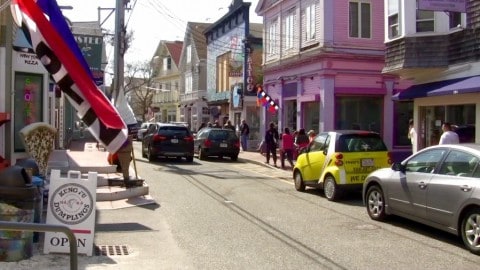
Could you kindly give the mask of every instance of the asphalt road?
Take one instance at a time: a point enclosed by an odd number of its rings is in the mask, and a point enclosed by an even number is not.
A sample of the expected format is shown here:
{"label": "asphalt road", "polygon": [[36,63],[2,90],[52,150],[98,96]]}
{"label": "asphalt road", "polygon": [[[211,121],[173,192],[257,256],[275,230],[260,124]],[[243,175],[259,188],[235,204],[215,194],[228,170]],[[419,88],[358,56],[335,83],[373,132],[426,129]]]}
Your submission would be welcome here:
{"label": "asphalt road", "polygon": [[[320,191],[309,189],[305,192],[296,192],[290,179],[282,179],[278,169],[240,162],[233,162],[226,158],[222,160],[212,159],[201,161],[195,158],[193,163],[173,160],[161,160],[150,163],[140,155],[139,144],[135,144],[138,171],[150,186],[150,194],[159,204],[140,207],[97,211],[97,221],[95,241],[96,245],[126,245],[129,251],[129,255],[108,257],[104,256],[79,257],[80,269],[316,269],[478,269],[480,258],[464,249],[461,240],[452,235],[400,218],[392,218],[389,222],[381,223],[370,220],[358,194],[339,202],[328,202]],[[48,269],[66,269],[68,257],[48,257],[57,261],[58,268],[50,262]],[[30,263],[30,267],[40,266],[44,264]]]}
{"label": "asphalt road", "polygon": [[167,242],[146,244],[160,254],[170,250],[177,258],[165,257],[157,264],[169,269],[468,269],[477,268],[480,258],[464,249],[461,240],[452,235],[400,218],[394,218],[385,224],[370,220],[358,194],[337,203],[327,201],[319,190],[310,190],[303,193],[295,191],[291,179],[281,179],[277,169],[240,162],[232,162],[226,158],[222,160],[212,159],[201,161],[195,158],[194,163],[178,162],[174,160],[162,160],[150,163],[141,158],[137,164],[150,185],[150,192],[159,204],[158,208],[145,213],[143,220],[156,232],[166,232]]}

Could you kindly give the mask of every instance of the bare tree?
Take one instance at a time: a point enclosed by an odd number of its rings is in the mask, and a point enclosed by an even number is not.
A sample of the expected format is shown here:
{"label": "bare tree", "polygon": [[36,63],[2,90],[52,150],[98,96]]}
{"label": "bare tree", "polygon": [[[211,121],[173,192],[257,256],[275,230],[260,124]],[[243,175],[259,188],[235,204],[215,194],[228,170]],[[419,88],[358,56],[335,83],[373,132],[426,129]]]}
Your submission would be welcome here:
{"label": "bare tree", "polygon": [[128,98],[128,100],[136,117],[141,119],[145,122],[151,119],[147,119],[148,113],[152,110],[153,98],[155,92],[153,83],[154,73],[154,69],[152,69],[150,62],[142,62],[144,63],[127,64],[125,68],[125,80],[124,84],[125,94]]}

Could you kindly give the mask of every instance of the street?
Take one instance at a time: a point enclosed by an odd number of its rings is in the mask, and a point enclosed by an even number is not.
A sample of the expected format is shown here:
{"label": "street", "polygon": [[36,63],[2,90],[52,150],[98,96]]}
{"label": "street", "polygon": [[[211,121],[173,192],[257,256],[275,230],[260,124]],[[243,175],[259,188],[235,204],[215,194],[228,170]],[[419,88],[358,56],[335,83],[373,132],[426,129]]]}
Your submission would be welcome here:
{"label": "street", "polygon": [[[153,210],[142,210],[144,218],[134,219],[151,228],[152,232],[140,232],[153,235],[165,229],[169,230],[168,246],[163,243],[144,243],[155,251],[156,265],[171,269],[386,269],[467,269],[476,268],[480,259],[464,249],[460,238],[399,218],[393,218],[389,223],[380,223],[370,220],[359,196],[336,203],[327,201],[320,191],[312,190],[302,193],[295,191],[291,181],[277,178],[286,173],[279,170],[248,163],[232,162],[228,159],[200,161],[195,158],[194,163],[161,160],[151,163],[137,157],[139,170],[150,186],[151,195],[157,200],[159,207]],[[172,252],[176,255],[177,261],[166,255]]]}
{"label": "street", "polygon": [[[95,245],[128,246],[128,254],[120,256],[79,256],[79,269],[339,269],[477,269],[480,258],[464,249],[461,240],[452,235],[400,218],[392,218],[386,224],[370,220],[358,194],[339,202],[331,202],[325,199],[321,191],[310,189],[303,193],[295,191],[292,180],[284,176],[289,173],[278,169],[240,161],[232,162],[227,158],[220,160],[214,158],[202,161],[195,158],[193,163],[174,160],[160,160],[150,163],[140,155],[140,142],[134,143],[137,171],[150,187],[150,194],[158,204],[112,210],[98,210],[95,237]],[[26,265],[40,269],[67,269],[68,255],[37,255],[23,264],[5,263],[0,264],[1,269],[28,269]],[[42,264],[43,258],[48,258],[49,264]],[[52,260],[57,264],[52,267]]]}

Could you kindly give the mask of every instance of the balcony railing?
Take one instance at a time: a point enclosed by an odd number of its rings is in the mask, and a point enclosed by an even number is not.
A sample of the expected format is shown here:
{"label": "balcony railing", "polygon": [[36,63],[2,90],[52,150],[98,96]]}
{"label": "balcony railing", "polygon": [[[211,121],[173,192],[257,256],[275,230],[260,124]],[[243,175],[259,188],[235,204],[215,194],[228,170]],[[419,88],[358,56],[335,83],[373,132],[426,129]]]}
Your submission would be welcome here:
{"label": "balcony railing", "polygon": [[207,93],[207,91],[205,90],[196,90],[198,91],[193,91],[189,93],[182,93],[180,96],[180,102],[185,102],[198,100],[206,97]]}
{"label": "balcony railing", "polygon": [[180,99],[179,95],[180,96],[178,91],[174,90],[170,90],[170,91],[165,90],[164,92],[157,92],[154,94],[153,101],[155,103],[167,103],[178,102]]}

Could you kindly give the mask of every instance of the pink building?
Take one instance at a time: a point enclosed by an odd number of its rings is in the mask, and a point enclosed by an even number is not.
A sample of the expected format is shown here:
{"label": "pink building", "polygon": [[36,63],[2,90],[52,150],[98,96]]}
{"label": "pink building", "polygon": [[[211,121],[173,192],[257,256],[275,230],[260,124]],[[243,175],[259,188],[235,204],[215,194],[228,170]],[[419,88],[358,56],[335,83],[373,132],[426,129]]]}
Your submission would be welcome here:
{"label": "pink building", "polygon": [[282,130],[285,126],[295,130],[302,128],[318,132],[336,129],[359,129],[380,132],[390,150],[410,150],[407,142],[397,142],[397,130],[406,134],[407,126],[402,130],[398,130],[397,123],[408,125],[408,119],[412,117],[410,109],[397,107],[392,101],[392,94],[409,85],[401,85],[397,76],[382,74],[382,70],[385,64],[384,55],[384,0],[313,0],[309,1],[279,0],[260,0],[256,8],[256,13],[264,18],[264,90],[281,108],[275,113],[263,109],[263,118],[266,124],[271,121],[275,121]]}

